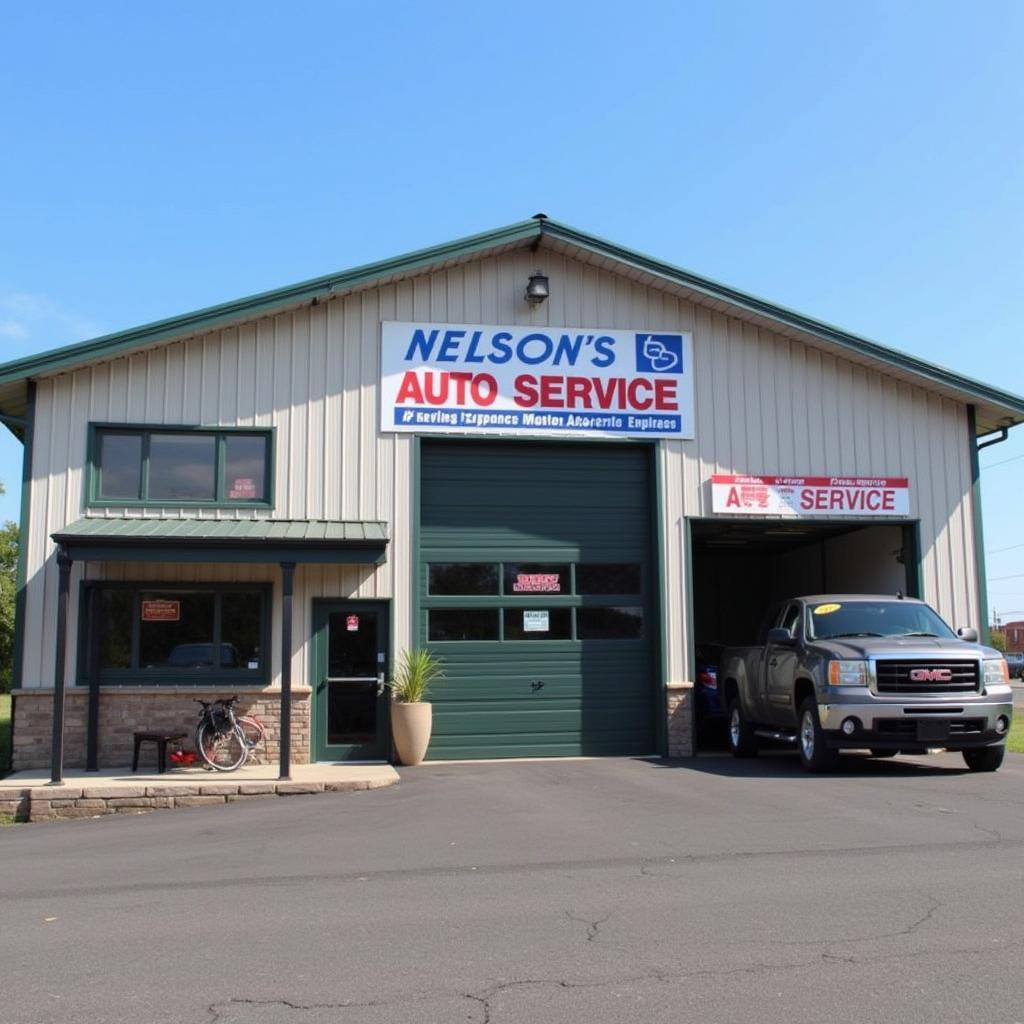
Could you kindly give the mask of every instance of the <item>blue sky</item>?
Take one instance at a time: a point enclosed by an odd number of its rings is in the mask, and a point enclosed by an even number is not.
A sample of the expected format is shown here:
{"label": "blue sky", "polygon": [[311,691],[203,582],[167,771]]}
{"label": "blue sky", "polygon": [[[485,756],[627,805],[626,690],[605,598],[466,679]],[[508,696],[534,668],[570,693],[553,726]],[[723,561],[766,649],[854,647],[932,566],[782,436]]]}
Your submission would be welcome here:
{"label": "blue sky", "polygon": [[[1024,5],[1011,1],[835,4],[780,2],[481,4],[219,3],[139,4],[96,2],[7,6],[0,85],[0,358],[5,360],[526,218],[540,209],[561,220],[1023,394],[1024,148]],[[1024,619],[1024,541],[1017,509],[1024,493],[1024,426],[982,455],[991,604],[1000,612]],[[0,518],[17,518],[20,447],[7,436],[0,443]]]}

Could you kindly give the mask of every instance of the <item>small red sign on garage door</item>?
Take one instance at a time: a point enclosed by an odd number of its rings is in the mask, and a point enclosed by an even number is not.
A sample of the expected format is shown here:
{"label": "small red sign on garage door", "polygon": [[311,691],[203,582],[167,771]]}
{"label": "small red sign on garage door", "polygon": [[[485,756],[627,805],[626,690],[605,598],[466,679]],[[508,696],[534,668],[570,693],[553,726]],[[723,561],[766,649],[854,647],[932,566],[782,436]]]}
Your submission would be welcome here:
{"label": "small red sign on garage door", "polygon": [[359,616],[351,614],[346,617],[346,630],[350,632],[357,632],[359,628]]}
{"label": "small red sign on garage door", "polygon": [[180,621],[180,602],[176,600],[142,600],[141,605],[141,615],[142,621]]}

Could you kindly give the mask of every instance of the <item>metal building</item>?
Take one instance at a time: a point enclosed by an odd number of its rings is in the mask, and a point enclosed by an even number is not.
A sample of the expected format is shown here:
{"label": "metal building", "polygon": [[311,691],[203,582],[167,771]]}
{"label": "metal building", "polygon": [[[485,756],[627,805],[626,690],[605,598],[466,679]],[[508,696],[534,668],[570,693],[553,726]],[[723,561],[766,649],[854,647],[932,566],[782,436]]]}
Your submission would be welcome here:
{"label": "metal building", "polygon": [[977,450],[1024,420],[1022,399],[545,218],[502,229],[0,366],[0,414],[25,446],[15,692],[14,768],[125,764],[132,730],[187,723],[194,695],[240,693],[273,724],[274,756],[296,761],[390,757],[386,678],[398,651],[426,645],[443,655],[447,675],[436,691],[432,758],[690,752],[693,744],[693,689],[701,647],[744,639],[769,599],[805,590],[902,590],[925,598],[954,626],[986,623]]}

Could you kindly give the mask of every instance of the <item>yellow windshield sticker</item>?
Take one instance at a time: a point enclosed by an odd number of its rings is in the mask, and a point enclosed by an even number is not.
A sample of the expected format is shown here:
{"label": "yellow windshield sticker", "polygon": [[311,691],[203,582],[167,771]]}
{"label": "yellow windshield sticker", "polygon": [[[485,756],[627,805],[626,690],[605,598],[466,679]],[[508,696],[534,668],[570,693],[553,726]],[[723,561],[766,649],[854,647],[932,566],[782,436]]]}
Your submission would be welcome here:
{"label": "yellow windshield sticker", "polygon": [[814,615],[825,615],[833,613],[841,609],[842,605],[836,603],[818,605],[814,610]]}

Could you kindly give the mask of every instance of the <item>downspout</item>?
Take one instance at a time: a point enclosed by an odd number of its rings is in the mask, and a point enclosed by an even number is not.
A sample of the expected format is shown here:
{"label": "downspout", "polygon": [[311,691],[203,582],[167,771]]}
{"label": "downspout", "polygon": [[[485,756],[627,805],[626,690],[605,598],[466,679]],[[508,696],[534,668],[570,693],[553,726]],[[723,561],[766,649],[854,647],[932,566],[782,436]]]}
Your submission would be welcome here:
{"label": "downspout", "polygon": [[997,431],[982,436],[990,439],[978,443],[981,439],[977,433],[976,418],[976,409],[974,405],[967,405],[970,448],[971,472],[971,502],[978,590],[978,605],[981,622],[979,631],[982,641],[986,644],[990,644],[989,612],[987,594],[987,581],[982,513],[979,452],[983,449],[1007,440],[1009,427],[1004,427]]}

